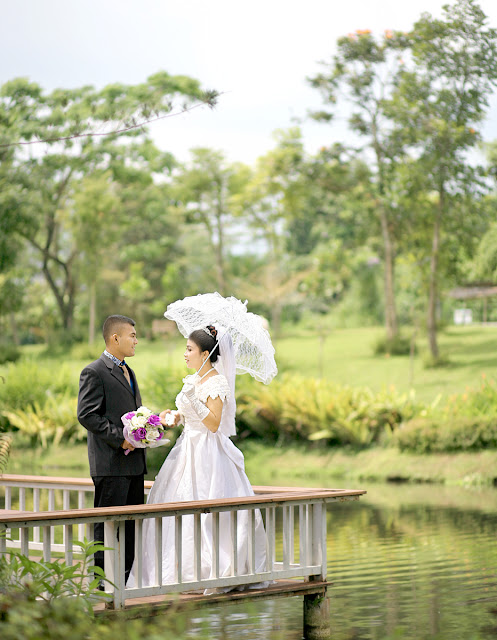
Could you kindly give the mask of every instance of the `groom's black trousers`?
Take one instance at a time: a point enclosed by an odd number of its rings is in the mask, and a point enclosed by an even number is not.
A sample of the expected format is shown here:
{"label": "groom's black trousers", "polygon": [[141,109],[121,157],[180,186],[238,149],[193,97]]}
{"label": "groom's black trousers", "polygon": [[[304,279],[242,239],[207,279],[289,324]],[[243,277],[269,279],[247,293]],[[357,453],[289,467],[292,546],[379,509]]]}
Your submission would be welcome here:
{"label": "groom's black trousers", "polygon": [[[122,506],[127,505],[144,504],[144,474],[129,476],[98,476],[92,477],[95,488],[94,507]],[[135,531],[134,521],[126,521],[125,526],[125,578],[127,581],[134,559]],[[94,541],[104,543],[104,522],[94,524]],[[104,569],[104,551],[95,553],[95,565]]]}

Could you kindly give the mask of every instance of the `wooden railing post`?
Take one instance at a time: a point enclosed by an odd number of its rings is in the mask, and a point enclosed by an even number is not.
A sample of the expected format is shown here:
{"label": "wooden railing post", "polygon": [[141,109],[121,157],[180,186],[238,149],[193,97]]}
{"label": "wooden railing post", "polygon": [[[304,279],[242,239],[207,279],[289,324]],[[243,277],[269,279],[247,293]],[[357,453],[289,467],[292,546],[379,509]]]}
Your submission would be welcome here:
{"label": "wooden railing post", "polygon": [[113,594],[113,601],[110,608],[119,609],[124,609],[125,599],[124,595],[125,583],[125,525],[124,521],[108,521],[104,523],[104,546],[111,549],[104,551],[104,568],[106,576],[111,583],[110,589]]}
{"label": "wooden railing post", "polygon": [[[331,637],[330,616],[330,603],[324,586],[322,594],[308,594],[304,595],[303,612],[303,636],[305,640],[326,640]],[[326,503],[314,503],[309,506],[310,512],[309,516],[311,527],[311,557],[313,565],[320,565],[320,574],[309,576],[310,581],[320,580],[325,581],[327,576],[326,531]]]}

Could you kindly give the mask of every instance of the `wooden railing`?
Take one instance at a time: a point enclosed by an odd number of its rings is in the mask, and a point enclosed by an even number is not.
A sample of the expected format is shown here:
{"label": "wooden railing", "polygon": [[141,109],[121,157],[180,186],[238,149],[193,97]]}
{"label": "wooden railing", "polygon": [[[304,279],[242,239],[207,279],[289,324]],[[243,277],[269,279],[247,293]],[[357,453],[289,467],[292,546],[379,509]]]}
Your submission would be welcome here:
{"label": "wooden railing", "polygon": [[[124,608],[125,599],[201,589],[220,588],[302,576],[306,580],[326,578],[326,504],[357,499],[366,491],[273,487],[253,487],[256,495],[244,498],[100,508],[87,508],[86,501],[93,492],[92,481],[83,479],[61,479],[5,475],[0,477],[0,486],[5,488],[4,512],[0,511],[0,531],[8,532],[11,542],[0,539],[0,552],[6,551],[8,544],[18,547],[26,555],[41,549],[44,560],[50,560],[54,552],[63,552],[66,562],[73,562],[75,552],[74,537],[93,539],[93,524],[104,521],[105,543],[111,550],[105,552],[106,575],[115,586],[111,589],[114,609]],[[195,562],[194,579],[185,581],[183,575],[182,527],[185,516],[194,516],[194,549],[185,550],[199,560],[201,553],[201,514],[212,513],[213,578],[202,579],[200,561]],[[175,581],[163,585],[162,576],[162,545],[160,541],[163,518],[173,518],[175,528]],[[149,586],[142,586],[142,542],[143,522],[150,519],[154,521],[157,543],[155,547],[155,582]],[[219,576],[220,513],[230,513],[232,544],[232,570],[229,576]],[[124,566],[125,521],[135,521],[135,549],[136,587],[125,588]],[[262,572],[255,572],[255,510],[261,510],[265,524],[267,568]],[[240,513],[246,511],[248,518],[248,565],[242,569],[237,561],[236,523]],[[48,505],[48,510],[40,511],[40,506]]]}

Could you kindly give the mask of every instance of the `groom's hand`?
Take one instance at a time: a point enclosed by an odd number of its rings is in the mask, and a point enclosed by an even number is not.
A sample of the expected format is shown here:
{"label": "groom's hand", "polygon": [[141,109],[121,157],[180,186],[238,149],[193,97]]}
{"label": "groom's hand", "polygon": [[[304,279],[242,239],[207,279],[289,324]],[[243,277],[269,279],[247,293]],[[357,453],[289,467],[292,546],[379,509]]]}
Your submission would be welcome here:
{"label": "groom's hand", "polygon": [[128,449],[131,451],[132,451],[136,448],[135,447],[127,441],[125,439],[121,445],[121,447],[124,449]]}

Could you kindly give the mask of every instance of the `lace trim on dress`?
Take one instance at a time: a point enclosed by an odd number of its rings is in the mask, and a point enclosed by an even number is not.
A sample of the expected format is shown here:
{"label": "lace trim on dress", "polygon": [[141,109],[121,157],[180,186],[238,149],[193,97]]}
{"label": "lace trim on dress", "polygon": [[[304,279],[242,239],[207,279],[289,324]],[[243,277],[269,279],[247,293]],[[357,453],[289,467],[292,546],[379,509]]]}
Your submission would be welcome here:
{"label": "lace trim on dress", "polygon": [[228,382],[225,376],[218,374],[208,379],[202,384],[196,385],[196,394],[199,400],[206,404],[208,397],[214,398],[220,397],[223,402],[230,396],[230,390]]}

